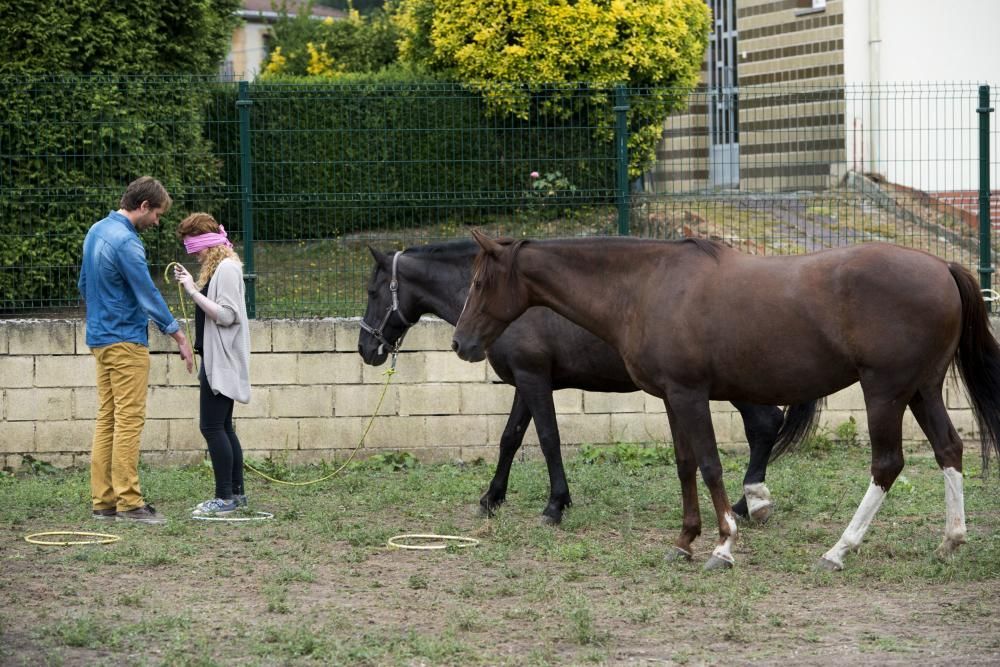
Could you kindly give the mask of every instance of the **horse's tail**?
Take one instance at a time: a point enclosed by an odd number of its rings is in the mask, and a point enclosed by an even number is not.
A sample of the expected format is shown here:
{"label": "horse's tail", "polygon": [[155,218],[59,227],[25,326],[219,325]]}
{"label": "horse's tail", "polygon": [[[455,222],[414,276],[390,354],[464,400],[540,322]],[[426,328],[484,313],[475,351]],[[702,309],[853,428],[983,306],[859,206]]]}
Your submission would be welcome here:
{"label": "horse's tail", "polygon": [[972,274],[966,268],[954,263],[949,263],[949,269],[958,287],[961,296],[962,308],[961,334],[955,358],[955,363],[964,382],[970,399],[971,407],[979,428],[984,473],[988,470],[991,447],[1000,455],[1000,347],[992,332],[985,303],[980,288]]}
{"label": "horse's tail", "polygon": [[784,420],[778,432],[775,443],[768,461],[773,461],[786,452],[794,449],[806,439],[817,427],[820,411],[820,401],[816,400],[811,402],[788,406],[784,411]]}

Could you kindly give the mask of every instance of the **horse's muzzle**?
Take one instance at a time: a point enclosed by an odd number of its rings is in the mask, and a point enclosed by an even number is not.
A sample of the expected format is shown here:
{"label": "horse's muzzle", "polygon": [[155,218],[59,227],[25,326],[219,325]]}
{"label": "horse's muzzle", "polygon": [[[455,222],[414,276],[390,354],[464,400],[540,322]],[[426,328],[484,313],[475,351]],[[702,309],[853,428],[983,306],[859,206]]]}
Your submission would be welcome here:
{"label": "horse's muzzle", "polygon": [[467,343],[463,344],[458,338],[453,338],[452,344],[452,348],[461,359],[468,362],[476,362],[481,361],[485,358],[485,354],[481,346],[475,343]]}

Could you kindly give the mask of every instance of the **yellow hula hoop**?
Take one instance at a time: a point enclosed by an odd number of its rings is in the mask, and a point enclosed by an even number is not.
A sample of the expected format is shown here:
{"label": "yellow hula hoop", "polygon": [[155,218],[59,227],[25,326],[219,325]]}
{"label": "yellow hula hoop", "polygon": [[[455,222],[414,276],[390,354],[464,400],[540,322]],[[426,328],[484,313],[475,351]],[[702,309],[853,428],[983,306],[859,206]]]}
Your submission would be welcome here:
{"label": "yellow hula hoop", "polygon": [[[184,293],[181,284],[177,283],[180,306],[185,323],[185,330],[189,345],[193,347],[195,342],[191,335],[190,328],[190,322],[186,312]],[[184,267],[178,262],[170,262],[166,267],[164,273],[164,280],[168,285],[170,282],[169,272],[174,265]],[[198,370],[197,358],[192,349],[193,360],[195,370]]]}
{"label": "yellow hula hoop", "polygon": [[[388,546],[392,548],[412,550],[441,550],[446,548],[450,544],[458,548],[474,547],[481,543],[478,539],[469,537],[449,535],[431,534],[404,534],[392,537],[387,541]],[[438,540],[439,542],[435,544],[403,544],[399,542],[402,540]]]}
{"label": "yellow hula hoop", "polygon": [[365,428],[357,445],[343,464],[331,473],[317,479],[306,481],[291,481],[281,480],[270,476],[256,469],[244,461],[244,466],[252,472],[274,483],[290,486],[305,486],[321,482],[331,478],[343,471],[350,463],[362,447],[382,404],[395,369],[391,368],[384,372],[387,377],[374,411]]}
{"label": "yellow hula hoop", "polygon": [[[108,544],[120,541],[122,537],[115,535],[102,533],[70,531],[50,531],[36,533],[25,536],[25,541],[32,544],[51,546],[63,546],[97,544]],[[73,535],[98,538],[99,539],[85,540],[61,541],[41,540],[36,538],[57,535],[62,536]]]}

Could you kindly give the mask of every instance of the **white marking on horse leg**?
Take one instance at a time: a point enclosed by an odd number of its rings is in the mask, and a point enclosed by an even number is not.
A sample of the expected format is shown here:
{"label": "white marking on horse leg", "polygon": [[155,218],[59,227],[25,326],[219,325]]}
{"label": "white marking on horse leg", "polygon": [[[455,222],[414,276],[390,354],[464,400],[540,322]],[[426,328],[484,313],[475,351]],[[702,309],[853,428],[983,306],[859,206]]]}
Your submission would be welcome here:
{"label": "white marking on horse leg", "polygon": [[861,545],[863,538],[880,507],[886,495],[886,491],[876,484],[872,478],[868,489],[862,501],[848,526],[837,543],[822,558],[834,564],[838,570],[843,569],[843,557],[849,552],[856,549]]}
{"label": "white marking on horse leg", "polygon": [[943,556],[949,555],[966,542],[966,528],[964,510],[964,501],[963,478],[962,473],[950,466],[942,470],[944,476],[945,486],[946,512],[946,522],[943,542],[939,548],[938,553]]}
{"label": "white marking on horse leg", "polygon": [[766,520],[770,514],[770,510],[773,505],[770,492],[764,483],[756,483],[744,485],[744,494],[747,504],[747,510],[750,517],[756,520],[761,521]]}
{"label": "white marking on horse leg", "polygon": [[724,516],[724,520],[728,525],[730,532],[729,536],[719,545],[714,549],[712,555],[730,564],[734,564],[734,559],[731,553],[731,548],[735,541],[737,534],[737,526],[735,518],[731,512],[727,512]]}

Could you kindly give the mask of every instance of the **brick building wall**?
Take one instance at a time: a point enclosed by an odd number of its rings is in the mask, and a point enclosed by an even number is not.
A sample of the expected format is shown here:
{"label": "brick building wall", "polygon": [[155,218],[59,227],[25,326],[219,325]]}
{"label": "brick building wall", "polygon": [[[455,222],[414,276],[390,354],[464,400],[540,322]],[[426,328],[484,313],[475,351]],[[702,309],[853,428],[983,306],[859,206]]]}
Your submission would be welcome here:
{"label": "brick building wall", "polygon": [[[782,191],[828,188],[839,174],[845,159],[845,128],[843,0],[829,0],[821,11],[808,8],[812,3],[801,0],[735,0],[736,42],[735,79],[740,91],[737,100],[740,190]],[[659,194],[709,189],[709,106],[713,101],[704,87],[694,93],[688,109],[667,119],[648,188]]]}

